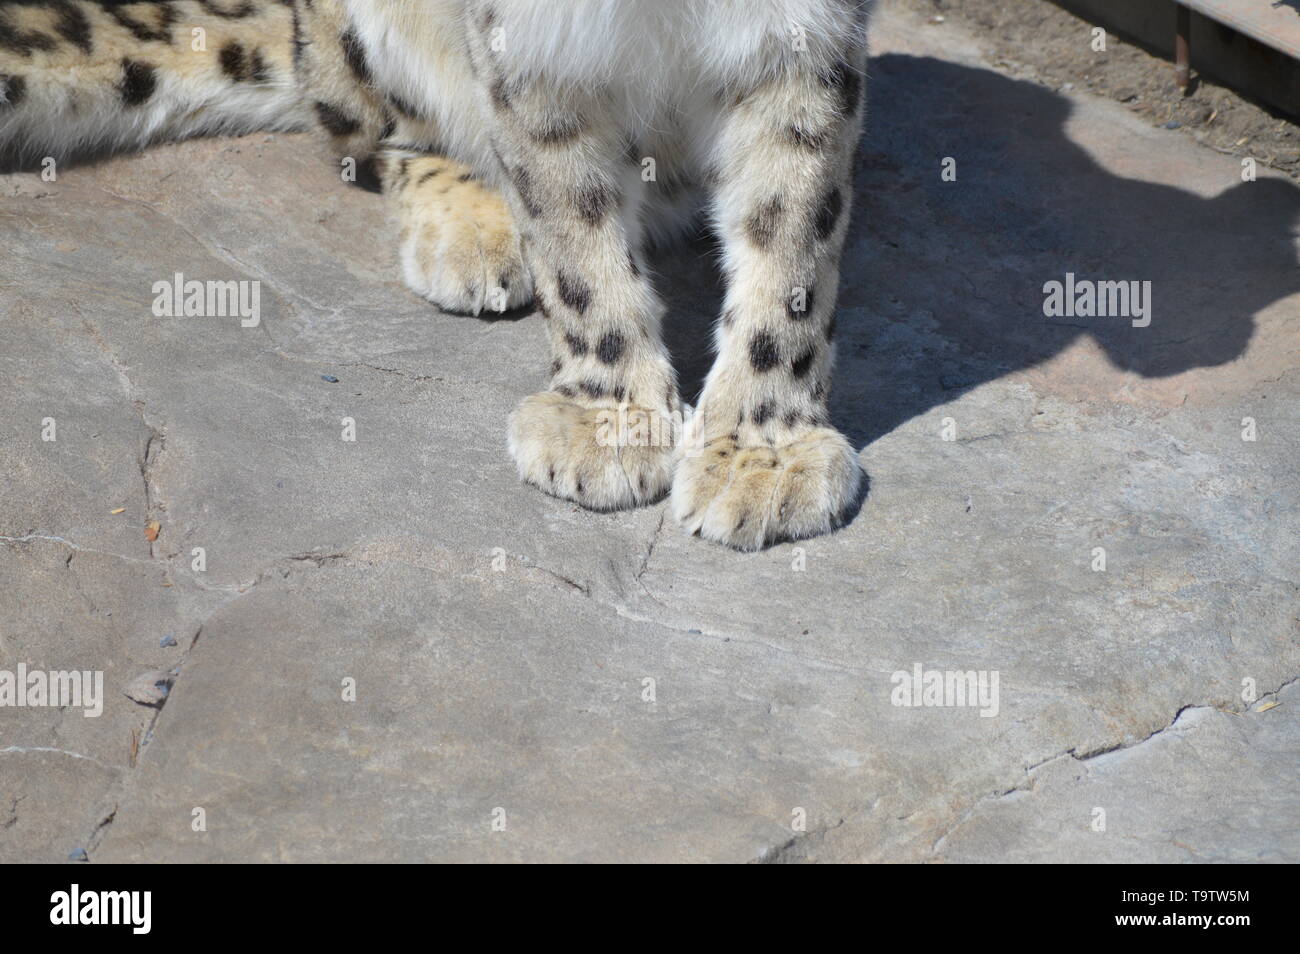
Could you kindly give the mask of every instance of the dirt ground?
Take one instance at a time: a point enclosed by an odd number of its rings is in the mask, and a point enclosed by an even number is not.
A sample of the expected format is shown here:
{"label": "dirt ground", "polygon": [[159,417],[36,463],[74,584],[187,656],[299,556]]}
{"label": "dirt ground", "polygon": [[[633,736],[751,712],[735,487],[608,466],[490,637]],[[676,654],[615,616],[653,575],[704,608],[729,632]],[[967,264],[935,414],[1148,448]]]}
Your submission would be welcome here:
{"label": "dirt ground", "polygon": [[1158,127],[1170,124],[1207,146],[1232,155],[1255,157],[1259,162],[1300,178],[1300,126],[1193,71],[1194,81],[1187,96],[1175,86],[1171,63],[1109,33],[1106,52],[1094,52],[1084,38],[1093,25],[1045,0],[892,0],[892,4],[924,17],[938,30],[948,21],[960,21],[986,43],[993,65],[1019,78],[1028,79],[1065,92],[1078,88],[1115,100]]}

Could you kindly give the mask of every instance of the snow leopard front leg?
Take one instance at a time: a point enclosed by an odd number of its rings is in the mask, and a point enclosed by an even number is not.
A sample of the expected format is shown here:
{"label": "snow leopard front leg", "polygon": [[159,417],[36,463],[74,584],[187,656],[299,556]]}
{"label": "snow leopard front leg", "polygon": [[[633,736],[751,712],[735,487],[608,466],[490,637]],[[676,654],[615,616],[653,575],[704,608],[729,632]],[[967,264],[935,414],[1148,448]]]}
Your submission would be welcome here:
{"label": "snow leopard front leg", "polygon": [[862,476],[855,452],[843,435],[829,426],[827,403],[833,360],[832,340],[840,258],[851,202],[850,171],[861,120],[863,49],[846,40],[837,57],[804,63],[794,56],[776,76],[735,97],[726,109],[715,148],[715,221],[724,244],[724,270],[729,287],[716,333],[718,357],[706,381],[673,484],[673,513],[688,531],[744,550],[830,531],[856,500]]}
{"label": "snow leopard front leg", "polygon": [[526,304],[532,300],[531,278],[523,259],[520,239],[511,210],[501,192],[467,165],[440,154],[434,147],[415,144],[408,135],[403,142],[384,141],[379,149],[377,167],[382,188],[392,208],[399,230],[399,256],[406,285],[447,312],[462,314],[500,313]]}
{"label": "snow leopard front leg", "polygon": [[671,483],[674,434],[670,424],[680,409],[676,381],[659,329],[663,307],[639,265],[641,181],[638,167],[630,165],[622,122],[607,90],[556,86],[543,77],[524,79],[509,76],[505,62],[482,42],[491,24],[490,6],[470,29],[485,108],[492,112],[493,147],[512,198],[539,309],[547,323],[551,350],[550,388],[524,399],[509,418],[508,443],[522,479],[554,495],[600,511],[645,504],[665,495]]}
{"label": "snow leopard front leg", "polygon": [[372,9],[369,0],[293,0],[294,67],[310,111],[340,157],[352,159],[355,168],[371,161],[400,232],[399,259],[407,286],[447,312],[470,314],[504,311],[527,304],[533,296],[513,216],[500,190],[479,175],[480,170],[446,155],[447,131],[437,116],[436,104],[399,94],[383,83],[382,65],[407,43],[421,48],[453,76],[470,67],[465,54],[453,40],[454,24],[440,20],[437,10]]}

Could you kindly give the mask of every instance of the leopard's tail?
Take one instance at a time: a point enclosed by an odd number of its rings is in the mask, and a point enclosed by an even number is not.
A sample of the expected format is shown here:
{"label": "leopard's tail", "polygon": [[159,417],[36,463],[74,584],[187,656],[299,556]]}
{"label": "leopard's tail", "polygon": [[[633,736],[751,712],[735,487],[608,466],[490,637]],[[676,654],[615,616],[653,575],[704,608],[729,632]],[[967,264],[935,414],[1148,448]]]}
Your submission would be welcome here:
{"label": "leopard's tail", "polygon": [[295,53],[301,50],[296,8],[287,0],[0,0],[0,160],[8,164],[100,154],[201,134],[238,134],[264,129],[290,129],[308,126],[312,114],[295,78]]}

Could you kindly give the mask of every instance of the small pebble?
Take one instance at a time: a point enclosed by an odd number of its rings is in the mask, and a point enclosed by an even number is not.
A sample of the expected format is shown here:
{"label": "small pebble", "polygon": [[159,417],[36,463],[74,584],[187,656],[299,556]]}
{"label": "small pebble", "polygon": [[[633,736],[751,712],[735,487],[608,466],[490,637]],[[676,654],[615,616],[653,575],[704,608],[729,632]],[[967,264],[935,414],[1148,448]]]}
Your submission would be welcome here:
{"label": "small pebble", "polygon": [[329,383],[339,383],[339,379],[335,376],[327,374],[320,374],[321,379]]}
{"label": "small pebble", "polygon": [[174,635],[169,633],[160,639],[160,647],[173,647],[178,644]]}
{"label": "small pebble", "polygon": [[1180,128],[1181,124],[1178,120],[1172,120],[1164,124],[1164,128],[1169,129],[1176,129]]}
{"label": "small pebble", "polygon": [[159,670],[145,671],[131,681],[124,687],[123,692],[126,696],[139,704],[160,708],[167,698],[175,674]]}

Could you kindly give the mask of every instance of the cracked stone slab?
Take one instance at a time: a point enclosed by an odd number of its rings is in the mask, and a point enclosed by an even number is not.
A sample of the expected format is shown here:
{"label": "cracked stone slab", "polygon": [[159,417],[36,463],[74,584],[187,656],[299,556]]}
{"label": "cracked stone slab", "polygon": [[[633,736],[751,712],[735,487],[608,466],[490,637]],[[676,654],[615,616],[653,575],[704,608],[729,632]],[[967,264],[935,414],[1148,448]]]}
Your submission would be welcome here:
{"label": "cracked stone slab", "polygon": [[[836,535],[742,556],[684,536],[663,507],[597,515],[520,486],[503,445],[506,414],[545,379],[545,331],[533,315],[484,322],[440,313],[404,290],[380,200],[343,184],[325,152],[304,136],[258,136],[175,145],[61,172],[57,182],[7,175],[0,194],[0,664],[104,669],[110,706],[98,721],[70,711],[0,710],[0,860],[61,860],[79,846],[94,860],[889,860],[1298,860],[1294,688],[1267,712],[1246,712],[1242,680],[1275,690],[1299,673],[1300,273],[1296,265],[1300,187],[1272,173],[1242,184],[1237,163],[1087,97],[1068,97],[991,72],[977,43],[885,4],[875,35],[870,128],[856,168],[858,197],[845,259],[833,418],[859,448],[872,485],[860,514]],[[656,265],[671,306],[667,334],[688,391],[708,368],[699,339],[721,301],[709,246],[663,254]],[[1044,320],[1041,285],[1066,273],[1154,282],[1152,326]],[[174,276],[262,282],[261,321],[154,317],[151,287]],[[999,713],[892,705],[893,674],[914,667],[1000,673]],[[143,671],[180,670],[160,712],[132,704],[118,690]],[[1107,835],[1087,828],[1095,806],[1107,808]],[[938,178],[944,156],[957,159],[957,183]],[[44,418],[57,420],[59,440],[41,441]]]}
{"label": "cracked stone slab", "polygon": [[4,787],[0,801],[0,864],[51,863],[76,858],[85,848],[83,823],[103,810],[104,799],[121,777],[121,767],[110,766],[77,753],[50,747],[0,746],[0,784]]}
{"label": "cracked stone slab", "polygon": [[[121,793],[121,809],[93,856],[96,861],[661,860],[749,860],[785,837],[792,809],[803,804],[816,820],[818,800],[834,789],[850,800],[862,765],[845,728],[870,724],[878,702],[862,694],[852,673],[830,674],[792,658],[774,667],[762,647],[623,620],[558,580],[536,576],[512,561],[495,572],[487,555],[475,561],[451,553],[405,553],[293,570],[261,584],[211,618],[164,714],[166,725]],[[191,830],[193,808],[205,809],[207,832]],[[343,701],[343,679],[356,678],[356,702]],[[836,755],[819,765],[805,759],[809,747]],[[492,831],[495,809],[504,809],[505,831]],[[654,679],[654,700],[646,699],[646,679]],[[231,669],[240,672],[240,685],[232,692]]]}
{"label": "cracked stone slab", "polygon": [[[132,769],[154,723],[156,710],[135,704],[123,695],[123,688],[142,671],[180,664],[204,610],[167,581],[165,567],[143,559],[78,548],[61,539],[37,538],[0,540],[0,669],[16,674],[20,665],[39,672],[74,670],[102,674],[101,714],[86,716],[87,706],[0,708],[0,814],[11,808],[11,817],[0,820],[0,862],[57,861],[86,846],[87,820],[106,810],[114,788]],[[175,645],[161,645],[168,633],[174,633]]]}
{"label": "cracked stone slab", "polygon": [[1171,726],[1140,744],[1081,761],[1066,756],[1034,770],[1031,786],[983,802],[944,838],[937,854],[948,862],[978,861],[995,857],[1012,864],[1051,861],[1064,857],[1083,863],[1122,863],[1136,856],[1154,862],[1249,863],[1294,861],[1300,854],[1300,828],[1277,824],[1282,819],[1295,819],[1295,794],[1300,788],[1300,685],[1293,683],[1245,714],[1204,707],[1186,708]]}

